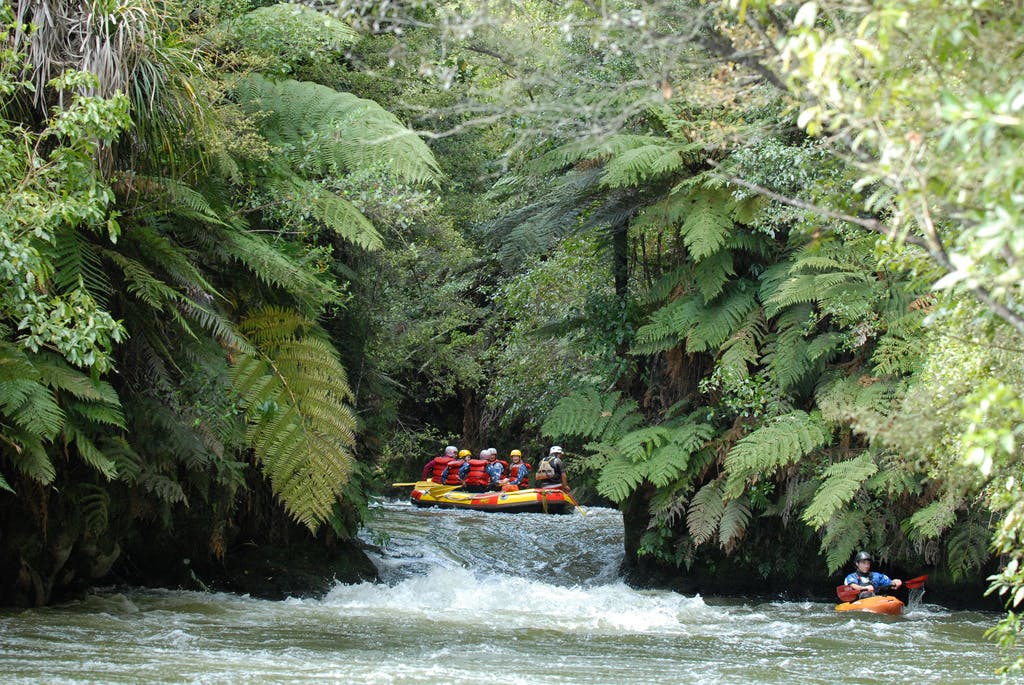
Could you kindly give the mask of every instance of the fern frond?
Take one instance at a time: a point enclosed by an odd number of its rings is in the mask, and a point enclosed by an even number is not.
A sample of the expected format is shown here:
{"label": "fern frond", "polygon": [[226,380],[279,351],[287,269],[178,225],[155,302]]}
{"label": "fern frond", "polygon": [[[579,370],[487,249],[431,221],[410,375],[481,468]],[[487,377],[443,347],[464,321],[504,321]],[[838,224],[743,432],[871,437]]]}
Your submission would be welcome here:
{"label": "fern frond", "polygon": [[108,305],[108,298],[113,289],[108,276],[104,268],[100,250],[78,231],[72,228],[67,228],[57,232],[52,243],[54,258],[53,282],[59,292],[65,292],[77,287],[81,283],[101,308],[106,309]]}
{"label": "fern frond", "polygon": [[644,303],[650,305],[659,304],[665,301],[680,286],[682,282],[690,273],[690,269],[688,265],[683,265],[667,272],[658,278],[649,288],[647,292],[642,299]]}
{"label": "fern frond", "polygon": [[38,435],[12,427],[5,429],[5,437],[9,439],[11,446],[18,446],[10,451],[14,466],[25,475],[45,485],[51,483],[56,476],[56,469],[42,441]]}
{"label": "fern frond", "polygon": [[724,486],[722,479],[717,479],[704,485],[694,496],[691,500],[687,514],[687,527],[695,546],[699,546],[712,539],[719,530],[719,524],[725,511]]}
{"label": "fern frond", "polygon": [[814,367],[815,363],[808,354],[808,343],[804,335],[805,327],[811,315],[811,305],[800,305],[789,308],[777,317],[778,332],[774,340],[766,348],[764,358],[770,369],[772,376],[783,390],[788,390],[798,385]]}
{"label": "fern frond", "polygon": [[938,538],[956,521],[955,503],[946,498],[933,501],[901,523],[901,527],[911,540],[925,540]]}
{"label": "fern frond", "polygon": [[635,464],[646,461],[654,449],[666,443],[670,434],[668,429],[662,426],[648,426],[631,431],[620,438],[616,444],[617,452]]}
{"label": "fern frond", "polygon": [[741,281],[730,286],[722,299],[701,309],[696,321],[686,336],[686,348],[689,353],[716,350],[732,335],[736,332],[740,325],[757,306],[754,289],[748,289],[745,281]]}
{"label": "fern frond", "polygon": [[601,181],[604,186],[611,188],[641,185],[674,172],[684,165],[684,157],[679,146],[671,141],[661,138],[652,143],[627,150],[613,156],[606,162]]}
{"label": "fern frond", "polygon": [[330,517],[334,504],[353,469],[353,451],[357,420],[348,402],[352,398],[345,372],[334,349],[324,338],[313,322],[290,310],[268,307],[251,313],[240,325],[239,330],[250,338],[257,354],[241,354],[231,374],[232,382],[243,402],[249,423],[247,438],[265,475],[270,479],[272,488],[292,517],[314,531]]}
{"label": "fern frond", "polygon": [[991,529],[973,516],[966,521],[956,526],[953,532],[949,536],[946,548],[948,561],[948,568],[954,581],[964,579],[981,570],[991,556],[989,551],[992,534]]}
{"label": "fern frond", "polygon": [[65,439],[74,444],[75,448],[82,460],[109,480],[115,479],[117,475],[116,463],[99,449],[86,434],[69,425],[64,428]]}
{"label": "fern frond", "polygon": [[653,450],[647,463],[646,478],[657,487],[664,487],[680,477],[691,464],[691,456],[700,450],[716,433],[712,425],[696,421],[688,420],[678,427],[670,430],[668,442]]}
{"label": "fern frond", "polygon": [[638,404],[632,399],[622,400],[620,392],[602,393],[592,389],[587,389],[561,399],[547,417],[541,430],[544,435],[557,438],[563,436],[578,436],[584,438],[612,442],[639,425],[642,418],[637,412]]}
{"label": "fern frond", "polygon": [[694,204],[686,218],[681,229],[684,243],[693,259],[698,262],[720,250],[726,243],[734,227],[730,212],[731,208],[728,202],[721,194],[708,191],[698,195],[695,199]]}
{"label": "fern frond", "polygon": [[855,551],[867,537],[866,517],[862,511],[844,510],[839,513],[827,524],[826,531],[821,544],[821,551],[826,554],[826,564],[829,573],[833,573],[849,561]]}
{"label": "fern frond", "polygon": [[643,480],[645,470],[642,464],[637,464],[625,456],[617,455],[609,460],[602,469],[598,479],[597,488],[599,493],[617,503],[624,501]]}
{"label": "fern frond", "polygon": [[721,353],[717,364],[728,370],[738,378],[746,377],[749,373],[749,366],[757,363],[759,356],[759,347],[767,334],[762,307],[757,307],[751,311],[733,334],[720,347]]}
{"label": "fern frond", "polygon": [[704,310],[697,296],[692,295],[674,300],[651,314],[649,323],[642,326],[637,330],[636,341],[631,350],[632,354],[652,354],[675,347],[698,320]]}
{"label": "fern frond", "polygon": [[817,412],[809,414],[799,410],[779,417],[737,441],[726,456],[725,467],[728,474],[726,493],[731,498],[739,497],[743,493],[748,479],[772,473],[778,468],[795,462],[827,443],[831,435]]}
{"label": "fern frond", "polygon": [[251,73],[239,81],[235,89],[236,95],[243,109],[251,114],[262,114],[259,124],[265,136],[274,144],[296,150],[303,166],[316,174],[326,173],[331,169],[359,169],[385,162],[393,174],[411,182],[439,182],[443,175],[429,148],[415,133],[407,128],[392,114],[373,102],[314,83],[291,80],[274,81]]}
{"label": "fern frond", "polygon": [[707,304],[720,294],[731,276],[736,275],[732,252],[728,250],[721,250],[695,264],[693,270],[694,282]]}
{"label": "fern frond", "polygon": [[731,499],[726,503],[721,516],[718,528],[718,536],[719,544],[726,553],[733,551],[745,532],[751,516],[751,510],[746,497]]}
{"label": "fern frond", "polygon": [[161,501],[170,504],[187,503],[187,497],[179,482],[163,474],[148,470],[142,472],[136,480],[137,484],[155,496]]}
{"label": "fern frond", "polygon": [[835,513],[849,502],[867,479],[879,470],[869,453],[865,452],[855,458],[830,465],[822,474],[823,480],[812,500],[802,515],[802,519],[814,528],[821,528],[831,520]]}

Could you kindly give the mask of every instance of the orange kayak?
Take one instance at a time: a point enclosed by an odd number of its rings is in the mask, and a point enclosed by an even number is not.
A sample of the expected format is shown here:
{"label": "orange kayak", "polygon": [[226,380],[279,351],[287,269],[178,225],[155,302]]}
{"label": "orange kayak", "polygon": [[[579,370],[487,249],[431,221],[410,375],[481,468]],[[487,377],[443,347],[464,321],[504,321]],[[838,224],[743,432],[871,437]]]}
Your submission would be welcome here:
{"label": "orange kayak", "polygon": [[891,596],[881,595],[877,595],[840,604],[835,607],[836,611],[857,611],[891,615],[901,615],[905,606],[903,602],[896,598]]}

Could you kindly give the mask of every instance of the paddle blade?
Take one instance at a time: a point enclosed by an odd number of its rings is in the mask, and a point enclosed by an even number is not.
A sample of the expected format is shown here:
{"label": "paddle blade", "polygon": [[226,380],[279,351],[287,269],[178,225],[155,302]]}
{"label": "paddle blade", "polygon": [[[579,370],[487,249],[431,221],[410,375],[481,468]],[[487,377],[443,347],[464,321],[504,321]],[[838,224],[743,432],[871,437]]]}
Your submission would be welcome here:
{"label": "paddle blade", "polygon": [[909,589],[916,589],[922,587],[926,581],[929,575],[922,575],[917,577],[904,581],[903,585]]}
{"label": "paddle blade", "polygon": [[836,587],[836,591],[838,596],[841,601],[846,602],[852,601],[856,599],[860,592],[859,590],[850,587],[846,585],[841,585]]}

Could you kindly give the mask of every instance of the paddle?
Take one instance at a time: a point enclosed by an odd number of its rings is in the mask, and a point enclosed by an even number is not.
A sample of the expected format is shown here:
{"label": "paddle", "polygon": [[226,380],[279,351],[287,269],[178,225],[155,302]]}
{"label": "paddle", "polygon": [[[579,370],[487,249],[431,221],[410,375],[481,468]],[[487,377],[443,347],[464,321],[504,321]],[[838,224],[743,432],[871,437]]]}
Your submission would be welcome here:
{"label": "paddle", "polygon": [[586,516],[587,512],[571,495],[568,491],[565,491],[565,496],[568,501],[575,506],[575,507],[582,515]]}
{"label": "paddle", "polygon": [[393,483],[392,487],[414,487],[418,489],[427,491],[430,495],[435,497],[443,495],[453,490],[460,488],[462,485],[444,485],[428,481],[420,481],[409,483]]}
{"label": "paddle", "polygon": [[[841,601],[846,602],[855,600],[861,591],[850,587],[846,585],[842,585],[836,587],[837,595]],[[917,577],[907,580],[902,583],[902,587],[910,589],[916,589],[923,586],[928,577],[927,575],[922,575]]]}

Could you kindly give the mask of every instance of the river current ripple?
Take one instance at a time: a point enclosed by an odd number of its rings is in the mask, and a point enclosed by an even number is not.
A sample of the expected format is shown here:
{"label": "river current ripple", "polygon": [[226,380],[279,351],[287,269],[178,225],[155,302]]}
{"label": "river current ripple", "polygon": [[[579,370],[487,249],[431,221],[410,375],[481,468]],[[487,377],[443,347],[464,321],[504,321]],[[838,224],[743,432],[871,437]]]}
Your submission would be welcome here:
{"label": "river current ripple", "polygon": [[591,508],[586,516],[507,515],[417,509],[403,502],[380,505],[362,537],[379,548],[375,559],[384,583],[335,586],[324,598],[274,602],[227,594],[109,588],[63,606],[0,614],[0,682],[9,683],[409,683],[499,682],[505,684],[752,683],[965,684],[998,683],[999,652],[982,634],[999,618],[994,614],[948,611],[925,603],[899,618],[837,614],[830,603],[707,600],[663,591],[635,591],[616,579],[622,556],[622,523],[617,511]]}

